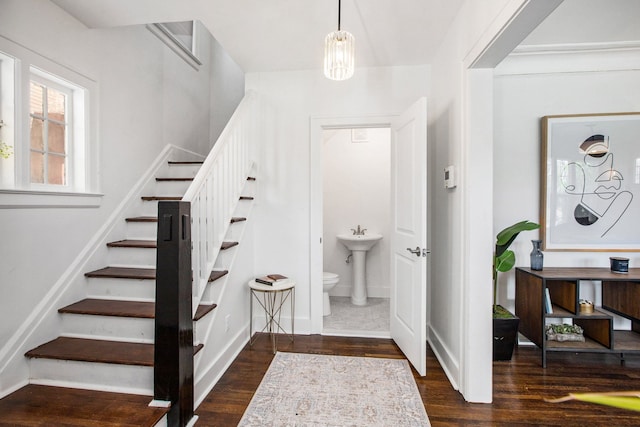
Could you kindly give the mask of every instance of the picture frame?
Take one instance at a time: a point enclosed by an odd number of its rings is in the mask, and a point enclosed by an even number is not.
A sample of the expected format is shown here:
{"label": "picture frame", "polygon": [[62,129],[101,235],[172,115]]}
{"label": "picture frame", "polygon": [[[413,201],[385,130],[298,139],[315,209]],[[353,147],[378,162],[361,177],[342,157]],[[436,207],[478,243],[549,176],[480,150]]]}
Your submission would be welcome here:
{"label": "picture frame", "polygon": [[640,112],[556,115],[542,117],[541,177],[540,194],[541,237],[544,251],[591,251],[624,252],[640,251],[640,139]]}

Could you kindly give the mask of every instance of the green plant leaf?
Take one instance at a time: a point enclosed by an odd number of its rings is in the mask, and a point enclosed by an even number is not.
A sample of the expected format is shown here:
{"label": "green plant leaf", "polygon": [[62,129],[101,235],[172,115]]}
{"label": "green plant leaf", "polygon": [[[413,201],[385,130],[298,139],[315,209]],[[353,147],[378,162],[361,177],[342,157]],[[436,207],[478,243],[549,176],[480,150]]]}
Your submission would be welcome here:
{"label": "green plant leaf", "polygon": [[506,272],[513,268],[515,264],[515,253],[507,249],[521,231],[539,229],[539,224],[527,220],[523,220],[502,230],[496,237],[496,243],[493,262],[493,303],[495,312],[497,301],[498,272]]}
{"label": "green plant leaf", "polygon": [[585,402],[594,403],[619,408],[640,412],[640,391],[630,391],[626,392],[596,393],[573,393],[558,399],[545,399],[547,402],[556,403],[572,400],[577,400]]}
{"label": "green plant leaf", "polygon": [[514,267],[516,261],[515,254],[512,250],[507,250],[500,255],[496,257],[495,262],[495,269],[500,272],[504,272],[508,271]]}
{"label": "green plant leaf", "polygon": [[504,253],[511,244],[513,242],[520,232],[525,231],[532,230],[540,228],[539,224],[526,220],[524,220],[508,227],[499,232],[496,237],[496,248],[495,253],[497,258]]}

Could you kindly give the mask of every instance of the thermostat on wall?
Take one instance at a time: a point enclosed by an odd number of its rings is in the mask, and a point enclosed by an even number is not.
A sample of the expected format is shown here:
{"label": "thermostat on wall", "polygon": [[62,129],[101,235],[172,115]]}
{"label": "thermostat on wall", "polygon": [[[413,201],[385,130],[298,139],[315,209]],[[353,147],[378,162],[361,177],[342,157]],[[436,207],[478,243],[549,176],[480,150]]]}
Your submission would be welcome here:
{"label": "thermostat on wall", "polygon": [[455,188],[457,184],[456,185],[455,171],[455,167],[452,165],[449,166],[444,168],[444,184],[445,188]]}

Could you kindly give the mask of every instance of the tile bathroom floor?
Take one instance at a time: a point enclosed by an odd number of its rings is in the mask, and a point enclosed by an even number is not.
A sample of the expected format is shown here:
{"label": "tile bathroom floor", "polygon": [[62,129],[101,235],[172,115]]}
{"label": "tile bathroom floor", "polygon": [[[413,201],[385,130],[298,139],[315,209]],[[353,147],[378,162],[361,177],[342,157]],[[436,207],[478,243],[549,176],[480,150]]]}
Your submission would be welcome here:
{"label": "tile bathroom floor", "polygon": [[351,304],[350,297],[342,297],[330,296],[331,308],[331,315],[323,317],[323,335],[329,335],[352,336],[364,337],[385,338],[390,338],[390,326],[389,324],[390,314],[389,298],[368,298],[367,305],[363,306],[358,306]]}

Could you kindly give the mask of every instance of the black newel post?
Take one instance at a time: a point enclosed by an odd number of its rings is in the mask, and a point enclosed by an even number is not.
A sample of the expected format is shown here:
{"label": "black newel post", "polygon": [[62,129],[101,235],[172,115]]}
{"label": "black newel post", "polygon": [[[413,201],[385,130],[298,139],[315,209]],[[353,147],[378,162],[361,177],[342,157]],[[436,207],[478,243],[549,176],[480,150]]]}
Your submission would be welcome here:
{"label": "black newel post", "polygon": [[192,280],[190,221],[190,203],[179,201],[161,201],[158,205],[158,219],[156,281],[154,376],[154,399],[172,402],[168,418],[169,427],[186,426],[193,416],[194,406],[193,383],[194,376],[193,367]]}

